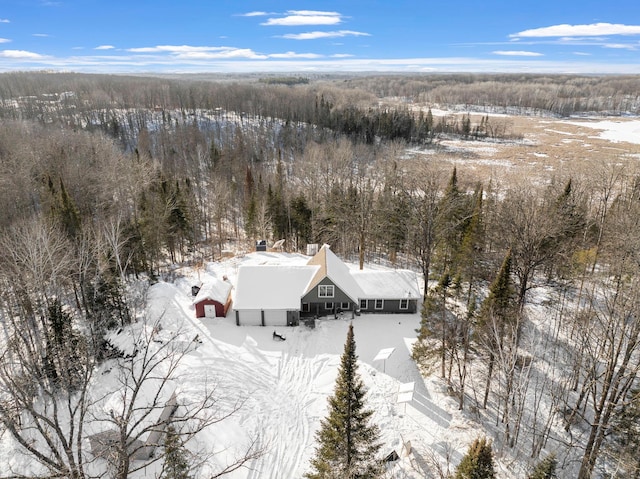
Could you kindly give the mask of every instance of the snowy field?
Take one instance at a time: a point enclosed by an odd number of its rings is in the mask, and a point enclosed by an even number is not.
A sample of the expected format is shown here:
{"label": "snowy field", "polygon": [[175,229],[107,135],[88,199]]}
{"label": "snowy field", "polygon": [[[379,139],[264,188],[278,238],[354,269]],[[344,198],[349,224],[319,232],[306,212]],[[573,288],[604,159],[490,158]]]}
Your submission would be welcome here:
{"label": "snowy field", "polygon": [[600,130],[599,136],[589,138],[599,138],[616,143],[621,142],[626,142],[636,144],[640,144],[640,120],[603,120],[601,121],[572,121],[564,123]]}

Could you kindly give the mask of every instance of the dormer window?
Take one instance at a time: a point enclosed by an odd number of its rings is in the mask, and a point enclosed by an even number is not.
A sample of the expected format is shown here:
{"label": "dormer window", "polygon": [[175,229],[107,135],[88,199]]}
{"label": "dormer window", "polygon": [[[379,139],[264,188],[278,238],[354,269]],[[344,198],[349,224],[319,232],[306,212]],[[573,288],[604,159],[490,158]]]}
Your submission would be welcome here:
{"label": "dormer window", "polygon": [[318,297],[321,298],[333,298],[334,296],[334,285],[319,285],[318,288]]}

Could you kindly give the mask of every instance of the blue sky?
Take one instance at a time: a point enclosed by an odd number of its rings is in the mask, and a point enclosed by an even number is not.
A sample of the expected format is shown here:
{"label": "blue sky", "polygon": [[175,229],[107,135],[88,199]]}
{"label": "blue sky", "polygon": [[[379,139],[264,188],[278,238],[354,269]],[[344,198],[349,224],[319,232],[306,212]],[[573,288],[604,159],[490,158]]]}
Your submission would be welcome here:
{"label": "blue sky", "polygon": [[41,69],[89,72],[327,72],[331,71],[468,72],[603,73],[640,73],[640,7],[637,0],[450,0],[357,0],[301,2],[238,0],[0,0],[0,71]]}

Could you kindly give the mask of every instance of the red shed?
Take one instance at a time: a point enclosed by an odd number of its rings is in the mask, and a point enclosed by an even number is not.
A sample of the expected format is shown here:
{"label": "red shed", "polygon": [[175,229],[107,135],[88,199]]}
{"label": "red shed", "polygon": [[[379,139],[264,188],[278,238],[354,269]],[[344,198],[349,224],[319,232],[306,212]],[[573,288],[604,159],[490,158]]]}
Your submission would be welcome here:
{"label": "red shed", "polygon": [[205,317],[226,317],[227,312],[231,304],[231,292],[232,286],[229,282],[220,280],[213,278],[203,284],[194,300],[196,313],[196,317],[200,318]]}

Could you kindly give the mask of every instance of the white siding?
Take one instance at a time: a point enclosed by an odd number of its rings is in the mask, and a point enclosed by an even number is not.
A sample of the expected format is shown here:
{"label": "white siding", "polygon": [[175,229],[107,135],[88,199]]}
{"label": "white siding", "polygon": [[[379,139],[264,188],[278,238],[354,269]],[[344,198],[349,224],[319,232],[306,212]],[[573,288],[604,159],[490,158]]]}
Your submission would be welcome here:
{"label": "white siding", "polygon": [[261,310],[238,310],[239,318],[239,326],[260,326],[262,323],[261,314]]}
{"label": "white siding", "polygon": [[265,324],[267,326],[287,326],[287,310],[264,310]]}

